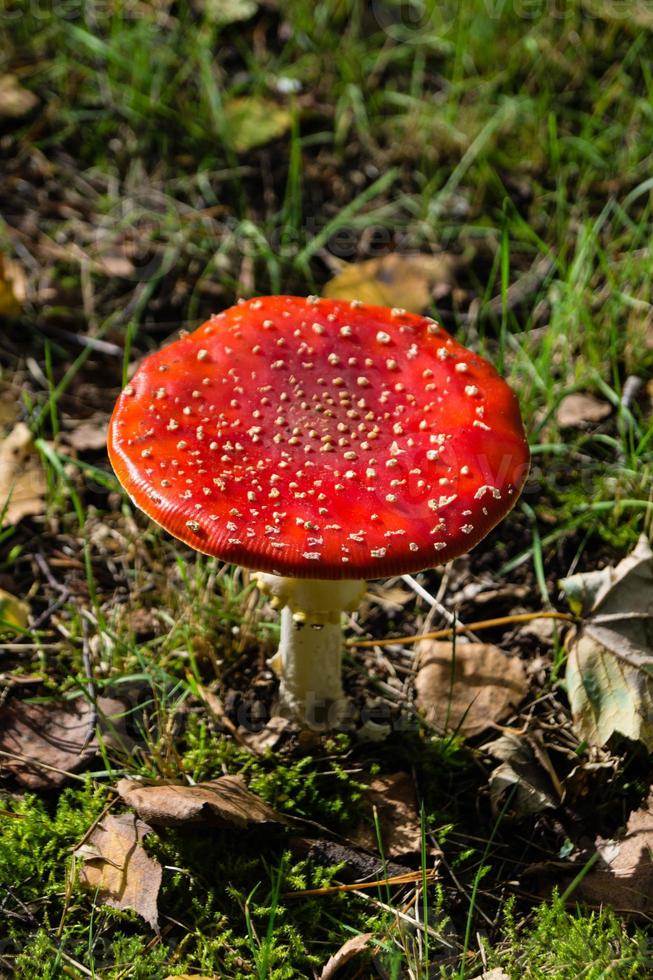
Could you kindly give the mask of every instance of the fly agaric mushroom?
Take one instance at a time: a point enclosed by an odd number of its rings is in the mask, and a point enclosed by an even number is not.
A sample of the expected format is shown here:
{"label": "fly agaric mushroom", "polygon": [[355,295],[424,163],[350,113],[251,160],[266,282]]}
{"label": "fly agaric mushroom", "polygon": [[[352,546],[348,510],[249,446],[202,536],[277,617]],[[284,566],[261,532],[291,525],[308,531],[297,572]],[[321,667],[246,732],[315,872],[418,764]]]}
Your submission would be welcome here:
{"label": "fly agaric mushroom", "polygon": [[528,472],[529,452],[515,395],[488,362],[460,345],[433,320],[397,309],[307,297],[275,296],[241,302],[144,360],[118,399],[109,428],[109,453],[115,472],[137,506],[169,532],[200,552],[259,571],[259,585],[283,607],[280,648],[271,663],[280,678],[279,712],[308,724],[333,725],[341,721],[346,704],[341,683],[342,612],[355,609],[365,591],[365,579],[414,572],[448,561],[474,547],[514,505]]}

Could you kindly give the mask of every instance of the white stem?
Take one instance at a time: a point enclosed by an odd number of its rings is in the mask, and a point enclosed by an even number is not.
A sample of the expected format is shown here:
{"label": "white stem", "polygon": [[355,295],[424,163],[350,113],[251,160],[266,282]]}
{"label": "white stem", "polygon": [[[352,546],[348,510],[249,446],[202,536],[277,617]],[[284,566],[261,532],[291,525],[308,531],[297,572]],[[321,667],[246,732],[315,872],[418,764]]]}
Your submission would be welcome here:
{"label": "white stem", "polygon": [[257,580],[262,589],[273,597],[277,606],[282,607],[280,645],[276,654],[268,661],[280,678],[279,698],[277,713],[295,720],[309,727],[332,728],[343,720],[348,708],[341,682],[342,636],[341,613],[357,608],[366,590],[366,583],[358,581],[332,581],[295,579],[260,573]]}

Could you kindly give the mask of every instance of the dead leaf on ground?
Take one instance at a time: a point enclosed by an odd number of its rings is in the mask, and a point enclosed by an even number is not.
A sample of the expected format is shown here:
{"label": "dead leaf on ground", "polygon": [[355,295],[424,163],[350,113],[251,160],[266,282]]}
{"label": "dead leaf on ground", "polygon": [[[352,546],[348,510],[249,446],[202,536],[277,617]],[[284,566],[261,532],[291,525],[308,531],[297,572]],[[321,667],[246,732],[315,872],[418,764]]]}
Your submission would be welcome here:
{"label": "dead leaf on ground", "polygon": [[16,76],[12,74],[5,74],[0,77],[0,118],[11,119],[22,118],[38,105],[39,99],[33,92],[23,87]]}
{"label": "dead leaf on ground", "polygon": [[368,948],[373,937],[373,933],[362,933],[352,937],[343,944],[328,960],[322,970],[319,976],[319,980],[332,980],[342,968],[352,959],[363,951]]}
{"label": "dead leaf on ground", "polygon": [[80,879],[82,886],[95,892],[96,902],[118,909],[132,909],[148,923],[154,931],[159,932],[157,900],[162,878],[162,868],[158,861],[148,855],[141,842],[152,829],[135,815],[126,813],[116,816],[107,814],[94,829],[86,841],[74,852],[74,856],[82,861]]}
{"label": "dead leaf on ground", "polygon": [[0,636],[13,632],[12,627],[17,627],[19,631],[27,628],[30,609],[28,604],[5,590],[0,589]]}
{"label": "dead leaf on ground", "polygon": [[556,411],[556,419],[561,428],[576,428],[599,422],[608,417],[612,412],[612,406],[607,402],[587,393],[574,393],[563,397]]}
{"label": "dead leaf on ground", "polygon": [[241,775],[225,775],[215,780],[191,786],[166,784],[144,785],[130,779],[120,779],[116,788],[123,801],[135,809],[140,816],[155,825],[180,828],[200,824],[227,827],[245,828],[253,824],[272,823],[288,823],[287,818],[273,809],[259,797],[249,791]]}
{"label": "dead leaf on ground", "polygon": [[420,852],[422,845],[421,824],[413,778],[408,773],[399,772],[394,774],[381,776],[372,780],[365,794],[373,809],[370,815],[376,810],[380,839],[379,843],[376,825],[372,819],[360,826],[352,837],[353,842],[358,846],[374,852],[381,846],[384,855],[388,857],[397,857],[401,855]]}
{"label": "dead leaf on ground", "polygon": [[[96,717],[92,706],[84,697],[74,701],[41,703],[25,702],[15,699],[10,700],[4,705],[0,719],[0,750],[21,758],[0,757],[0,769],[10,771],[23,786],[33,790],[56,788],[66,782],[69,773],[78,773],[98,752],[98,740],[91,729]],[[121,717],[125,709],[122,702],[109,698],[99,698],[97,702],[97,721],[104,734],[104,743],[118,740],[123,724]]]}
{"label": "dead leaf on ground", "polygon": [[622,910],[627,910],[650,915],[653,911],[653,862],[651,858],[653,851],[653,791],[642,808],[632,812],[627,823],[625,835],[619,840],[597,840],[597,848],[601,856],[601,863],[588,873],[579,886],[581,898],[596,904],[608,904]]}
{"label": "dead leaf on ground", "polygon": [[22,267],[15,261],[0,253],[0,317],[14,318],[20,314],[27,295],[27,279]]}
{"label": "dead leaf on ground", "polygon": [[550,777],[540,763],[532,746],[526,738],[509,733],[483,746],[484,750],[502,763],[492,771],[489,778],[490,795],[493,811],[498,814],[507,803],[506,815],[517,817],[525,817],[557,806],[558,802]]}
{"label": "dead leaf on ground", "polygon": [[347,265],[324,286],[323,295],[328,298],[351,301],[356,300],[377,305],[402,308],[415,313],[422,313],[430,306],[434,298],[448,293],[453,286],[455,272],[459,265],[459,258],[447,253],[431,255],[401,255],[393,253],[379,258]]}
{"label": "dead leaf on ground", "polygon": [[561,581],[561,586],[567,595],[572,609],[584,616],[582,627],[570,636],[566,678],[574,726],[577,735],[593,744],[604,745],[616,731],[633,740],[641,740],[649,751],[653,750],[653,553],[647,538],[643,534],[634,550],[616,566],[572,576]]}
{"label": "dead leaf on ground", "polygon": [[24,423],[19,422],[5,439],[0,442],[0,503],[1,527],[11,526],[17,523],[24,517],[41,514],[45,511],[46,480],[31,432]]}
{"label": "dead leaf on ground", "polygon": [[506,655],[496,646],[480,643],[457,643],[454,658],[452,643],[427,640],[420,643],[418,649],[418,671],[415,679],[416,705],[425,715],[427,721],[439,730],[456,730],[466,735],[476,735],[507,716],[527,696],[528,684],[525,669],[519,657]]}
{"label": "dead leaf on ground", "polygon": [[72,419],[67,419],[64,423],[66,427],[61,436],[62,440],[80,452],[99,450],[104,449],[106,445],[108,422],[106,414],[97,414],[91,418],[82,420]]}
{"label": "dead leaf on ground", "polygon": [[291,113],[287,108],[269,99],[255,96],[234,97],[226,101],[223,108],[224,129],[223,136],[236,153],[245,153],[252,149],[266,144],[286,134],[291,124]]}

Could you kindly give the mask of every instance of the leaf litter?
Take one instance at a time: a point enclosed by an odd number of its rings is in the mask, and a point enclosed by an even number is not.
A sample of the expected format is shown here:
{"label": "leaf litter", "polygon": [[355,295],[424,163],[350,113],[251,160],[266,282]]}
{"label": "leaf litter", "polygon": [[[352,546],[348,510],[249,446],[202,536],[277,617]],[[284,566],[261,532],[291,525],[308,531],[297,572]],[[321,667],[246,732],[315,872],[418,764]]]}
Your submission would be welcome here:
{"label": "leaf litter", "polygon": [[110,698],[98,698],[95,706],[84,697],[71,701],[34,702],[10,699],[3,707],[0,717],[0,769],[12,774],[21,785],[31,790],[53,790],[70,780],[72,774],[77,774],[98,754],[100,745],[96,731],[96,723],[102,732],[101,737],[105,743],[118,744],[124,738],[122,717],[125,709],[123,702]]}
{"label": "leaf litter", "polygon": [[193,785],[178,785],[167,783],[144,785],[134,780],[121,779],[115,788],[123,801],[134,808],[141,818],[157,826],[181,828],[200,824],[243,829],[251,825],[270,823],[287,824],[289,820],[247,789],[244,779],[239,775],[226,775],[214,780]]}
{"label": "leaf litter", "polygon": [[324,286],[322,293],[327,298],[345,300],[356,300],[377,305],[402,308],[417,313],[422,313],[432,305],[434,299],[450,292],[455,282],[455,273],[461,263],[460,259],[450,253],[409,255],[390,254],[358,263],[344,264],[340,272]]}
{"label": "leaf litter", "polygon": [[649,751],[653,750],[653,552],[646,536],[642,535],[633,551],[616,566],[568,577],[560,582],[573,611],[583,614],[583,623],[569,639],[566,680],[574,727],[579,737],[593,744],[603,745],[616,733],[643,743]]}
{"label": "leaf litter", "polygon": [[528,689],[526,671],[519,657],[507,655],[491,644],[458,642],[454,647],[451,643],[429,640],[418,644],[418,671],[415,679],[416,705],[423,712],[427,722],[439,731],[457,731],[467,736],[479,734],[510,714],[526,696]]}
{"label": "leaf litter", "polygon": [[39,515],[44,512],[46,504],[47,483],[38,453],[35,447],[32,434],[25,423],[19,421],[5,438],[0,441],[0,526],[9,527],[17,523],[24,517]]}
{"label": "leaf litter", "polygon": [[587,901],[598,904],[609,904],[621,910],[650,915],[653,911],[653,789],[643,807],[633,811],[628,820],[624,835],[616,840],[597,839],[596,846],[601,859],[599,865],[591,870],[579,884],[580,896]]}
{"label": "leaf litter", "polygon": [[133,909],[154,931],[159,932],[157,900],[163,873],[160,863],[148,855],[142,844],[143,839],[152,832],[152,828],[134,814],[125,813],[118,816],[110,814],[103,817],[82,845],[75,850],[74,855],[81,863],[80,882],[86,888],[94,892],[96,901],[118,909]]}

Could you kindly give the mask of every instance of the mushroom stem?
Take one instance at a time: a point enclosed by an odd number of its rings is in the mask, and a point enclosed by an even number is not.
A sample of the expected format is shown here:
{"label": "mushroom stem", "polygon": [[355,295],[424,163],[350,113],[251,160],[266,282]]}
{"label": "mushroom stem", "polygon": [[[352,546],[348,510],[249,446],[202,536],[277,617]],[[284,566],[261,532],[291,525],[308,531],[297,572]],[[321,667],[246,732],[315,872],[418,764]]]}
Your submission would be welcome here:
{"label": "mushroom stem", "polygon": [[268,662],[280,679],[279,698],[275,714],[290,718],[307,727],[323,729],[332,728],[343,721],[347,712],[347,703],[342,686],[341,671],[343,640],[341,619],[343,612],[356,609],[366,591],[366,583],[361,581],[331,581],[287,578],[270,574],[258,574],[258,583],[262,590],[272,597],[275,607],[282,608],[280,645],[278,651]]}

